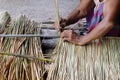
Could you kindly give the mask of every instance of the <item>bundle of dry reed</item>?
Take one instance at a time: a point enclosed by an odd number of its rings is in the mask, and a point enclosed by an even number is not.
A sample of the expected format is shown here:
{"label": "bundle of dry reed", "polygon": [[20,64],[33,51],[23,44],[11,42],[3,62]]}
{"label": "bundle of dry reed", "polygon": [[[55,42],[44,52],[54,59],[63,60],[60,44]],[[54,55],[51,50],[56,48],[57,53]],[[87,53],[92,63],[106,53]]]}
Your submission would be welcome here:
{"label": "bundle of dry reed", "polygon": [[[39,37],[29,38],[31,37],[13,37],[15,38],[7,37],[1,37],[0,40],[0,53],[5,54],[11,54],[26,55],[33,56],[41,58],[41,60],[34,60],[22,58],[15,57],[11,57],[7,55],[0,55],[0,75],[2,76],[1,79],[4,80],[43,80],[43,76],[45,72],[44,62],[46,61],[42,60],[43,59],[44,59],[41,48],[41,41]],[[11,23],[5,34],[39,34],[39,30],[38,32],[36,28],[34,28],[36,25],[34,21],[30,21],[29,19],[24,16],[21,16],[20,18],[12,22]]]}
{"label": "bundle of dry reed", "polygon": [[55,54],[56,52],[57,54],[56,60],[54,64],[51,64],[50,70],[49,71],[47,80],[119,80],[120,78],[120,44],[120,38],[116,38],[118,37],[114,38],[103,38],[101,42],[101,43],[94,41],[92,43],[85,46],[76,46],[76,45],[65,42],[63,43],[59,43],[62,45],[57,46],[55,50]]}
{"label": "bundle of dry reed", "polygon": [[4,32],[4,31],[8,26],[11,19],[9,14],[7,13],[9,12],[3,11],[5,12],[0,12],[0,34]]}

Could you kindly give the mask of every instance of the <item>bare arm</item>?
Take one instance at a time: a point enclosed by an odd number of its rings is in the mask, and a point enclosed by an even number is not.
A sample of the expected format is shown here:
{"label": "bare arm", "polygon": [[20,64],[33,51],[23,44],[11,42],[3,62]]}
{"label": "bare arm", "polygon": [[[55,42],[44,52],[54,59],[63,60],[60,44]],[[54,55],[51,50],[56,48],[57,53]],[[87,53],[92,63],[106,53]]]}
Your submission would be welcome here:
{"label": "bare arm", "polygon": [[94,8],[95,5],[93,0],[81,0],[80,4],[75,8],[67,18],[67,25],[74,24],[76,22],[81,18],[87,17],[86,16],[92,8]]}
{"label": "bare arm", "polygon": [[[60,27],[64,28],[64,27],[75,23],[80,19],[86,17],[89,12],[93,7],[94,9],[95,4],[93,0],[81,0],[81,2],[79,4],[71,13],[66,19],[62,18],[61,17],[60,23]],[[54,25],[57,30],[59,30],[58,22],[54,22],[56,23]]]}
{"label": "bare arm", "polygon": [[91,32],[84,36],[80,36],[73,31],[71,30],[67,30],[62,33],[62,37],[64,41],[68,41],[72,43],[80,45],[84,45],[92,41],[93,40],[94,40],[103,36],[112,29],[116,22],[116,19],[119,12],[120,0],[108,0],[105,4],[104,18]]}
{"label": "bare arm", "polygon": [[80,44],[83,45],[95,39],[99,38],[103,36],[112,29],[116,22],[115,23],[118,14],[119,12],[120,0],[109,0],[105,3],[105,7],[104,16],[105,16],[103,20],[88,34],[82,38],[82,41],[80,41]]}

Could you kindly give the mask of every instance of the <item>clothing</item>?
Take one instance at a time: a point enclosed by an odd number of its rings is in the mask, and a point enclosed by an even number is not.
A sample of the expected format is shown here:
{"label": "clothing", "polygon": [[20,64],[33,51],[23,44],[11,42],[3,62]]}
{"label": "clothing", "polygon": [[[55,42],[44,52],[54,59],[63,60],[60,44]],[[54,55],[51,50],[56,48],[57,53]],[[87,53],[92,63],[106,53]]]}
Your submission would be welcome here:
{"label": "clothing", "polygon": [[[104,0],[103,2],[99,2],[99,5],[98,5],[92,10],[91,11],[89,14],[86,19],[87,20],[87,24],[89,29],[89,32],[93,29],[102,21],[104,17],[103,13],[104,7]],[[117,24],[113,27],[113,29],[108,32],[105,36],[109,36],[120,37],[120,25],[119,21],[120,23],[120,19]]]}

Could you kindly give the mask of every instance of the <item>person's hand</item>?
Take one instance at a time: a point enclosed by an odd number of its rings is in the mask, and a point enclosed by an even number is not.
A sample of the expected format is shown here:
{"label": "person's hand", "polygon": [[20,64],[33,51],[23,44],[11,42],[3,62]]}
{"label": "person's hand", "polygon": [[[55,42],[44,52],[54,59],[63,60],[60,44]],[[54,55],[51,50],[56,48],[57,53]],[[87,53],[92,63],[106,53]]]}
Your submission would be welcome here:
{"label": "person's hand", "polygon": [[82,37],[84,36],[81,36],[76,33],[72,30],[64,30],[61,35],[61,36],[63,40],[63,41],[67,41],[72,43],[75,44],[80,45],[84,45],[82,42]]}
{"label": "person's hand", "polygon": [[61,18],[60,21],[60,25],[59,27],[57,20],[54,24],[55,29],[59,30],[57,31],[61,31],[61,29],[65,27],[66,25],[67,27],[67,19],[65,19]]}

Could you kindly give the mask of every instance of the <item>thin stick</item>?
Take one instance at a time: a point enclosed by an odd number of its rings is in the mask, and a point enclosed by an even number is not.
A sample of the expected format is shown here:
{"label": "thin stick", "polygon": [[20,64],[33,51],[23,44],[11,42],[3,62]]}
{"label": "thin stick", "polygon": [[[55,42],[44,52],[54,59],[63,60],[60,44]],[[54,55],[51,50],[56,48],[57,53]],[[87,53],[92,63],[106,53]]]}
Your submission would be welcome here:
{"label": "thin stick", "polygon": [[55,35],[50,35],[52,36],[47,35],[49,36],[45,35],[41,35],[35,34],[37,35],[33,34],[0,34],[0,37],[37,37],[50,38],[59,38],[61,36]]}
{"label": "thin stick", "polygon": [[21,58],[32,59],[44,61],[54,62],[54,60],[47,59],[45,58],[41,58],[32,56],[24,55],[14,54],[10,53],[0,52],[1,55],[13,56]]}
{"label": "thin stick", "polygon": [[58,4],[58,0],[54,0],[55,4],[56,11],[57,21],[59,29],[60,27],[60,21],[59,23],[60,19],[59,10]]}

